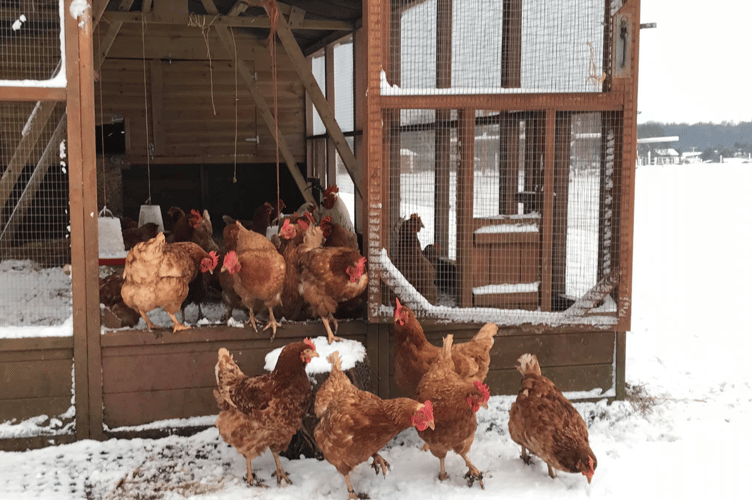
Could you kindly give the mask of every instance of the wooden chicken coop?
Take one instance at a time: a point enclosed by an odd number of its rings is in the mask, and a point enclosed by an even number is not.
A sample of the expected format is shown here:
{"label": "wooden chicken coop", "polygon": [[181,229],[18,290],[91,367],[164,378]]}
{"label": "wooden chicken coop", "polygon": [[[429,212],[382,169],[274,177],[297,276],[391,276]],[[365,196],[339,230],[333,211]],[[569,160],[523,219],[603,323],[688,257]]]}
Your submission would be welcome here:
{"label": "wooden chicken coop", "polygon": [[[227,347],[248,375],[262,373],[265,353],[292,340],[325,334],[321,321],[283,324],[273,342],[248,328],[209,325],[159,337],[143,329],[104,329],[100,318],[98,216],[102,208],[137,219],[141,205],[158,204],[164,214],[171,205],[209,210],[216,234],[221,234],[223,213],[249,219],[257,206],[281,196],[291,210],[316,196],[310,184],[337,184],[351,211],[369,266],[368,302],[360,320],[342,322],[339,334],[362,342],[368,351],[373,391],[386,398],[400,394],[393,382],[393,309],[396,297],[416,312],[430,341],[438,345],[447,332],[464,342],[486,321],[499,324],[488,380],[493,394],[514,394],[519,382],[514,363],[523,352],[536,353],[546,374],[576,399],[619,398],[624,396],[625,343],[630,324],[640,0],[531,1],[521,0],[328,0],[324,2],[239,0],[38,0],[0,5],[0,197],[0,267],[6,287],[0,296],[0,448],[17,449],[94,437],[162,435],[205,427],[217,412],[212,393],[217,349]],[[28,274],[45,275],[51,290],[28,292]],[[47,297],[42,311],[33,299]]]}

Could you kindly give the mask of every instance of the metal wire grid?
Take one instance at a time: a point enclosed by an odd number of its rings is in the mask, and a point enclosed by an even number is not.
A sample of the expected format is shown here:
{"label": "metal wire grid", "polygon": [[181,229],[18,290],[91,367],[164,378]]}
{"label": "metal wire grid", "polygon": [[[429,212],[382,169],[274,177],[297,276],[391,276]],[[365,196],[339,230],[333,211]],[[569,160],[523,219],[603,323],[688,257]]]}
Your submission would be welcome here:
{"label": "metal wire grid", "polygon": [[390,83],[409,93],[430,93],[432,89],[449,88],[455,93],[532,92],[600,92],[604,77],[603,63],[605,11],[604,0],[585,0],[578,2],[562,0],[428,0],[422,3],[411,0],[392,1],[392,11],[399,19],[399,26],[393,26],[391,37],[391,62]]}
{"label": "metal wire grid", "polygon": [[[433,305],[456,307],[495,307],[523,316],[523,310],[561,312],[576,306],[578,315],[586,315],[598,306],[600,312],[615,312],[613,271],[617,270],[616,255],[619,215],[617,161],[621,121],[618,113],[555,113],[553,174],[546,182],[546,114],[540,111],[524,112],[475,111],[472,176],[461,172],[461,123],[455,110],[401,110],[390,128],[389,181],[390,244],[388,250],[389,259],[417,292]],[[461,184],[472,182],[472,218],[462,214],[469,204],[460,197],[471,192]],[[551,225],[551,255],[545,255],[544,227]],[[460,253],[460,234],[471,234],[470,247]],[[463,275],[458,271],[464,259],[471,261]],[[462,298],[462,289],[471,288],[470,300]],[[388,291],[384,303],[393,303],[393,295]],[[543,259],[552,264],[544,271]],[[546,201],[546,190],[554,194]],[[581,304],[587,297],[594,301]]]}
{"label": "metal wire grid", "polygon": [[60,324],[71,316],[70,285],[62,276],[64,265],[70,262],[70,233],[68,168],[64,142],[66,134],[63,103],[56,104],[49,119],[40,131],[28,125],[34,116],[40,116],[40,108],[34,103],[0,102],[0,164],[4,169],[0,217],[0,275],[3,285],[0,295],[0,320],[4,325],[23,326]]}
{"label": "metal wire grid", "polygon": [[60,35],[61,31],[60,18],[61,3],[57,0],[42,0],[31,3],[8,0],[0,0],[0,80],[50,80],[55,74],[61,61]]}

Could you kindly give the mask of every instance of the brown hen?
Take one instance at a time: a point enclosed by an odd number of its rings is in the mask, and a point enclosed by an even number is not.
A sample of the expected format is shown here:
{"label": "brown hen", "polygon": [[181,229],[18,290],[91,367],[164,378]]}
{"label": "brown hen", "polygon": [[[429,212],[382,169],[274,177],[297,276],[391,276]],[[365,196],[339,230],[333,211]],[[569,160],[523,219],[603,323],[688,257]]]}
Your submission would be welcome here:
{"label": "brown hen", "polygon": [[[323,235],[321,227],[311,225],[305,235],[303,244],[299,246],[300,293],[314,315],[321,318],[327,332],[329,344],[340,338],[333,335],[339,325],[333,315],[339,303],[349,300],[359,295],[367,287],[368,275],[365,269],[366,258],[356,251],[342,247],[322,247]],[[334,333],[329,324],[334,323]]]}
{"label": "brown hen", "polygon": [[247,459],[247,484],[254,486],[263,486],[252,470],[252,460],[269,448],[275,460],[277,485],[284,479],[288,484],[293,484],[282,467],[278,454],[287,448],[293,436],[301,426],[302,420],[310,401],[310,383],[305,371],[306,366],[313,357],[318,357],[313,343],[308,338],[304,341],[288,344],[282,350],[272,373],[248,378],[236,364],[226,349],[221,348],[218,353],[218,360],[215,370],[217,389],[213,390],[220,410],[216,425],[223,440],[238,450]]}
{"label": "brown hen", "polygon": [[521,457],[529,466],[530,460],[529,452],[538,456],[547,463],[549,476],[554,478],[557,470],[585,475],[589,484],[597,467],[597,460],[590,446],[587,427],[582,417],[556,386],[542,374],[536,355],[524,354],[518,360],[517,368],[523,376],[522,385],[516,400],[511,406],[509,418],[509,429],[511,438],[521,446]]}
{"label": "brown hen", "polygon": [[126,258],[123,285],[121,291],[122,298],[126,305],[138,311],[151,331],[154,327],[146,313],[160,306],[168,313],[174,324],[173,332],[190,328],[177,320],[175,313],[181,306],[188,293],[189,284],[199,273],[212,272],[216,266],[218,257],[214,251],[208,253],[193,242],[166,243],[164,233],[159,233],[155,238],[137,244],[129,252]]}
{"label": "brown hen", "polygon": [[483,383],[458,375],[452,357],[452,349],[453,335],[446,335],[440,355],[420,381],[417,390],[418,400],[430,400],[434,407],[435,429],[427,429],[419,432],[419,436],[426,442],[427,447],[440,461],[439,479],[443,481],[449,478],[445,468],[445,458],[448,451],[452,450],[463,458],[468,468],[465,477],[470,487],[476,480],[484,490],[483,475],[471,462],[467,455],[473,442],[477,423],[475,414],[481,406],[486,408],[490,393],[488,387]]}
{"label": "brown hen", "polygon": [[237,245],[235,251],[229,251],[225,256],[221,271],[227,271],[233,276],[233,288],[244,304],[249,310],[249,320],[255,331],[258,331],[255,317],[256,311],[266,307],[269,314],[268,322],[264,329],[272,328],[271,340],[275,338],[277,326],[281,326],[274,317],[273,308],[281,303],[281,298],[286,268],[285,260],[279,253],[274,245],[264,236],[244,228],[237,220],[234,227],[237,232]]}
{"label": "brown hen", "polygon": [[399,398],[384,400],[371,393],[357,389],[341,370],[339,353],[335,351],[327,358],[332,365],[331,373],[317,393],[314,410],[320,420],[314,432],[316,442],[326,458],[344,477],[348,489],[349,499],[359,498],[352,486],[349,474],[356,466],[372,457],[372,467],[385,476],[390,465],[378,453],[391,439],[404,429],[413,426],[420,431],[434,427],[432,405],[430,401],[422,403],[406,398]]}
{"label": "brown hen", "polygon": [[[394,314],[395,338],[394,356],[395,360],[395,382],[404,395],[412,398],[416,397],[418,383],[439,356],[442,349],[429,343],[426,338],[422,327],[412,311],[397,300]],[[470,341],[460,344],[454,344],[452,348],[452,358],[459,376],[483,383],[487,375],[490,362],[490,350],[494,342],[494,337],[499,329],[494,323],[486,323]]]}
{"label": "brown hen", "polygon": [[393,262],[399,271],[420,294],[431,304],[436,304],[438,296],[435,281],[435,268],[423,253],[417,234],[424,226],[418,214],[413,214],[399,226],[397,238],[393,245]]}

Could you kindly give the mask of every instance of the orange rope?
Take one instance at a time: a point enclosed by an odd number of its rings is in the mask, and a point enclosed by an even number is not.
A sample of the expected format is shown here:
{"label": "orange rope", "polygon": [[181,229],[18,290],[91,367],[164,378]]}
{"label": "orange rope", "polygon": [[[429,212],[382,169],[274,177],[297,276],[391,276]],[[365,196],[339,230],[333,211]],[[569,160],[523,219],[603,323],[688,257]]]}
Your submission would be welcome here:
{"label": "orange rope", "polygon": [[[268,39],[270,54],[272,75],[273,87],[273,100],[275,127],[276,157],[276,177],[277,195],[276,199],[280,200],[280,185],[279,172],[280,168],[279,153],[279,132],[278,109],[277,69],[276,60],[276,30],[279,17],[279,11],[276,0],[266,0],[262,4],[269,16],[270,20],[270,31]],[[278,207],[278,200],[274,202]]]}

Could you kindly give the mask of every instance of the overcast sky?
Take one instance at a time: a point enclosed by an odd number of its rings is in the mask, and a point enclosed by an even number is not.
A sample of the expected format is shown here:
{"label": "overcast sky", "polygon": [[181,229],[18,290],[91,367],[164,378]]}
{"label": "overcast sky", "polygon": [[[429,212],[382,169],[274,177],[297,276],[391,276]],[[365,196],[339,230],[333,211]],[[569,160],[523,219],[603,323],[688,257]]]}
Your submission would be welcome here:
{"label": "overcast sky", "polygon": [[702,1],[698,0],[643,0],[641,4],[641,23],[657,22],[658,28],[641,30],[638,102],[638,121],[689,122],[752,121],[752,22],[752,2],[725,0]]}

